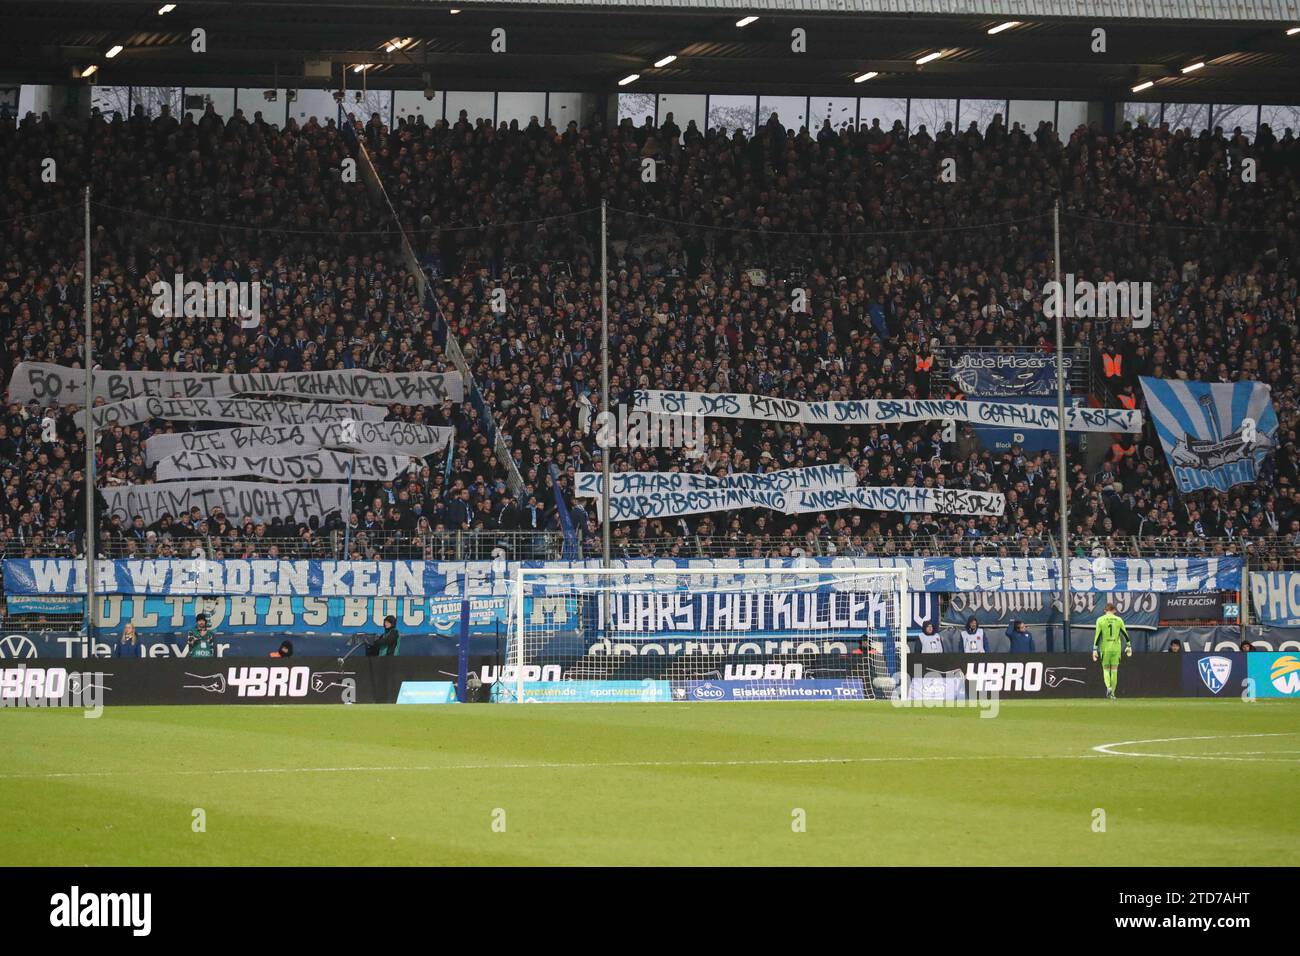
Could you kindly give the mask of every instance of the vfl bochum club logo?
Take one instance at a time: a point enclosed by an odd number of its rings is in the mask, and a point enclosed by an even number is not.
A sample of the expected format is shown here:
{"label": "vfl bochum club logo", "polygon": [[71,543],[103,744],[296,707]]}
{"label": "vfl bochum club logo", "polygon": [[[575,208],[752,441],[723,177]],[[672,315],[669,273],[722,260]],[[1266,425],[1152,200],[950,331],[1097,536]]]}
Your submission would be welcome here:
{"label": "vfl bochum club logo", "polygon": [[1213,656],[1199,659],[1198,668],[1202,680],[1206,687],[1214,694],[1219,694],[1227,685],[1231,673],[1232,665],[1231,659],[1220,656]]}

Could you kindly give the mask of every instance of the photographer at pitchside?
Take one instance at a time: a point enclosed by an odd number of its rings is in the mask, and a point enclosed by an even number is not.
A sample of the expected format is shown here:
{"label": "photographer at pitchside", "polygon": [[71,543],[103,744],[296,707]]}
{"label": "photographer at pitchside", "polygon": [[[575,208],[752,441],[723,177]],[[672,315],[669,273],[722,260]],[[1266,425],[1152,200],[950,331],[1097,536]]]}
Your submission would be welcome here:
{"label": "photographer at pitchside", "polygon": [[188,656],[195,658],[207,658],[216,656],[214,636],[210,630],[206,614],[198,614],[195,626],[189,635],[187,641]]}

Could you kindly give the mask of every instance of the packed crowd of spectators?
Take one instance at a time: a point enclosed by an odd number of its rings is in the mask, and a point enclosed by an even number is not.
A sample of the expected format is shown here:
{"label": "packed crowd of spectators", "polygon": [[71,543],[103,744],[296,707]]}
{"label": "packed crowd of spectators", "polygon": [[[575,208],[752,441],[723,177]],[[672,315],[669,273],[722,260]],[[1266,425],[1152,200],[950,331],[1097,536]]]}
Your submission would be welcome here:
{"label": "packed crowd of spectators", "polygon": [[[200,118],[93,116],[83,123],[26,117],[15,129],[0,123],[0,322],[5,376],[21,360],[81,365],[81,186],[93,184],[95,354],[106,368],[247,372],[361,367],[378,370],[448,370],[440,322],[448,321],[515,459],[524,493],[509,494],[507,463],[495,460],[488,430],[469,405],[391,408],[391,416],[458,429],[450,468],[438,456],[399,482],[357,485],[348,555],[369,557],[382,542],[443,530],[533,531],[559,527],[548,466],[558,464],[567,501],[589,544],[598,536],[595,507],[572,496],[572,472],[600,468],[592,420],[600,385],[599,202],[609,200],[611,402],[627,406],[635,388],[746,392],[804,400],[947,396],[929,358],[947,346],[1054,348],[1042,296],[1052,273],[1051,203],[1061,196],[1063,263],[1080,278],[1150,280],[1156,288],[1152,328],[1132,331],[1121,321],[1066,320],[1066,343],[1122,362],[1092,397],[1106,406],[1141,401],[1137,375],[1268,382],[1279,417],[1278,449],[1260,482],[1219,495],[1180,496],[1152,431],[1072,459],[1070,517],[1079,553],[1122,555],[1134,536],[1167,553],[1247,548],[1264,537],[1300,546],[1295,438],[1300,146],[1294,134],[1191,132],[1136,125],[1111,134],[1083,127],[1061,140],[1049,126],[906,132],[900,126],[789,131],[775,118],[750,135],[626,121],[616,126],[418,122],[268,126],[261,118],[208,114]],[[969,429],[946,443],[937,424],[865,429],[710,419],[702,450],[612,449],[615,470],[742,472],[846,461],[862,483],[1002,490],[1007,514],[981,519],[850,511],[792,517],[759,509],[615,525],[616,553],[688,554],[703,541],[718,556],[923,553],[1044,554],[1057,527],[1058,473],[1052,453],[982,448]],[[67,408],[58,414],[58,441],[41,442],[42,408],[7,405],[0,421],[0,545],[8,555],[77,548],[83,432]],[[114,549],[138,555],[184,553],[200,540],[215,557],[338,551],[339,515],[292,527],[192,513],[153,523],[104,520]],[[271,304],[259,329],[152,315],[150,285],[179,271],[189,280],[261,280]],[[420,302],[416,276],[405,270],[388,204],[338,173],[358,136],[373,157],[386,193],[433,286],[435,301]],[[150,433],[187,426],[156,422],[101,435],[97,468],[101,484],[151,481],[140,450]],[[810,310],[791,309],[793,289],[809,290]],[[43,158],[56,160],[57,181],[42,181]],[[495,288],[506,289],[507,313],[492,310]],[[956,160],[956,182],[941,180],[943,160]],[[1253,182],[1240,175],[1245,159],[1259,164]]]}
{"label": "packed crowd of spectators", "polygon": [[[225,123],[209,111],[202,119],[147,118],[139,111],[129,119],[94,116],[84,124],[29,116],[14,128],[0,123],[0,161],[7,186],[0,204],[0,315],[5,381],[22,360],[83,367],[82,186],[92,184],[94,353],[101,367],[149,371],[266,372],[361,368],[380,371],[448,371],[441,337],[399,255],[392,220],[361,183],[344,183],[340,166],[351,150],[335,124],[289,123],[283,131],[239,112]],[[9,404],[0,420],[0,459],[5,487],[0,509],[0,547],[8,554],[79,551],[84,430],[77,410]],[[407,474],[399,487],[357,483],[353,521],[363,555],[379,530],[413,532],[432,521],[472,521],[482,501],[503,489],[482,425],[466,404],[392,408],[390,418],[457,427],[452,467]],[[332,547],[342,516],[328,514],[301,526],[228,521],[223,514],[165,515],[151,524],[103,515],[101,532],[113,554],[149,555],[189,554],[200,539],[212,556],[266,555],[272,548],[310,554]],[[188,281],[260,281],[263,323],[250,331],[233,321],[155,315],[151,286],[180,272]],[[153,479],[142,452],[149,435],[188,426],[153,421],[136,427],[114,427],[97,437],[98,485],[143,483]],[[452,492],[463,487],[475,492],[470,513],[457,516]],[[55,441],[43,441],[41,422],[48,413],[58,422]],[[55,181],[42,181],[44,159],[54,160]]]}
{"label": "packed crowd of spectators", "polygon": [[[901,126],[789,131],[774,116],[752,136],[678,127],[669,113],[660,127],[626,120],[613,130],[479,124],[371,126],[367,132],[389,192],[431,271],[450,275],[439,297],[508,435],[530,488],[543,487],[548,463],[579,471],[600,466],[589,413],[599,402],[600,305],[597,212],[601,196],[609,200],[611,403],[627,406],[636,388],[743,392],[797,399],[932,397],[943,391],[930,361],[935,349],[954,347],[1054,349],[1054,329],[1043,313],[1044,286],[1052,277],[1051,203],[1061,195],[1064,263],[1079,279],[1151,280],[1155,294],[1152,328],[1134,331],[1119,321],[1066,320],[1065,344],[1122,361],[1093,398],[1108,406],[1140,402],[1139,374],[1209,381],[1256,379],[1270,384],[1281,424],[1275,458],[1257,485],[1218,495],[1178,496],[1154,433],[1116,440],[1091,468],[1080,461],[1069,472],[1071,519],[1078,553],[1123,555],[1136,536],[1153,552],[1244,551],[1255,538],[1285,536],[1287,548],[1300,543],[1295,437],[1297,408],[1296,323],[1300,143],[1292,130],[1255,136],[1128,126],[1111,135],[1083,126],[1062,142],[1046,122],[1031,132],[995,120],[984,130],[905,133]],[[1058,526],[1055,456],[983,449],[969,431],[946,445],[933,424],[888,429],[830,428],[709,419],[707,446],[693,459],[676,450],[613,449],[615,470],[744,472],[846,460],[864,485],[899,484],[1002,490],[1009,498],[1005,517],[973,519],[846,511],[795,518],[760,510],[618,524],[614,530],[619,553],[688,553],[700,540],[726,556],[808,553],[1040,553]],[[490,310],[487,294],[502,283],[510,295],[505,318]],[[790,308],[795,287],[811,290],[810,312]],[[956,160],[956,182],[940,181],[945,159]],[[1247,158],[1258,164],[1254,181],[1240,172]]]}

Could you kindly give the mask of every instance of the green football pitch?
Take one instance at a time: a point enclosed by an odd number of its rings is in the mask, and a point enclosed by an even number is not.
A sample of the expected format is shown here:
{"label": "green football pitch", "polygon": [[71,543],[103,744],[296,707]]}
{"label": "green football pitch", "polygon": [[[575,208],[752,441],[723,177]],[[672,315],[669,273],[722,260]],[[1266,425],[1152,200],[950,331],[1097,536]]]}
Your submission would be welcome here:
{"label": "green football pitch", "polygon": [[285,706],[121,707],[90,720],[74,710],[0,710],[0,865],[835,864],[1292,865],[1300,852],[1300,707],[1288,702],[1125,700],[1075,702],[1010,701],[991,719],[976,709],[901,709],[886,703],[549,704],[532,706]]}

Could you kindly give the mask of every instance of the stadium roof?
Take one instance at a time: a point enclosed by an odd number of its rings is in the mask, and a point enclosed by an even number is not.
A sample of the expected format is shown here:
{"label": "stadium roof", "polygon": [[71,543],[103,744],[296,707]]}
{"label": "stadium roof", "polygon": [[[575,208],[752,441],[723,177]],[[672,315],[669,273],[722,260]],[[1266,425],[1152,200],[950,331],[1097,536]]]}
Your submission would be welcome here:
{"label": "stadium roof", "polygon": [[[160,16],[163,0],[8,0],[0,42],[0,83],[66,83],[89,64],[99,64],[96,83],[118,85],[337,88],[348,65],[371,64],[363,76],[369,88],[614,91],[621,77],[641,74],[627,91],[896,96],[937,96],[1290,103],[1300,102],[1300,30],[1300,5],[1294,0],[1105,0],[1087,5],[1069,0],[1018,3],[984,0],[945,4],[966,10],[1018,9],[1019,24],[992,35],[1006,14],[844,13],[844,9],[936,6],[918,0],[781,0],[782,13],[767,16],[772,0],[738,6],[717,0],[678,0],[649,9],[646,3],[525,2],[501,4],[456,0],[460,7],[423,0],[271,0],[187,2]],[[1035,7],[1058,11],[1102,8],[1113,15],[1035,17],[1022,12]],[[807,54],[791,53],[791,30],[807,30]],[[191,29],[206,30],[207,53],[190,52]],[[1093,53],[1091,30],[1106,29],[1106,53]],[[491,52],[492,29],[505,29],[506,52]],[[793,6],[836,7],[835,12],[789,12]],[[751,10],[758,20],[740,28],[736,12]],[[348,88],[361,86],[362,74],[346,71]],[[1149,79],[1156,85],[1136,97],[1130,89]],[[1200,11],[1225,17],[1217,20],[1183,19]],[[1155,10],[1169,15],[1157,21],[1133,15]],[[919,66],[916,60],[941,51],[942,57]],[[879,74],[865,83],[852,80],[870,70]],[[652,64],[672,54],[676,60],[658,69]],[[124,49],[110,60],[105,53],[119,43]],[[1185,75],[1181,70],[1197,62],[1205,66]]]}

